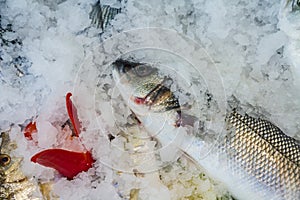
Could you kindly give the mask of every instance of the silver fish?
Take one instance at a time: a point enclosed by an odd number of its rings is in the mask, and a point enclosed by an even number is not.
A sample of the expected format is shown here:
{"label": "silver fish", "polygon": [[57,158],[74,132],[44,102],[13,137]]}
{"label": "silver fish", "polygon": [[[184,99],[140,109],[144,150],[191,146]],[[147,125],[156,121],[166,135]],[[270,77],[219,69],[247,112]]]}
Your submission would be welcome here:
{"label": "silver fish", "polygon": [[[253,118],[247,115],[241,115],[234,111],[227,114],[226,123],[226,134],[217,141],[217,145],[211,146],[208,141],[203,141],[195,137],[189,148],[182,142],[175,144],[184,151],[193,159],[206,169],[208,174],[214,178],[224,183],[236,198],[241,199],[300,199],[300,147],[298,142],[292,138],[286,135],[277,127],[266,120]],[[162,84],[165,78],[159,74],[158,69],[150,65],[121,60],[117,60],[113,65],[113,76],[123,98],[130,108],[136,115],[150,134],[158,138],[161,143],[167,143],[174,139],[173,135],[183,128],[176,125],[179,117],[178,112],[180,105],[157,110],[149,106],[155,105],[155,99],[164,99],[161,97],[156,97],[157,93],[155,89]],[[144,98],[155,96],[154,101],[150,101],[150,105]],[[175,102],[176,97],[173,95],[167,95]],[[166,98],[165,104],[160,103],[160,105],[168,105],[169,98]],[[205,158],[200,154],[210,152]],[[193,136],[183,134],[184,138]],[[172,93],[169,86],[168,93]],[[158,129],[162,134],[157,134]],[[164,95],[164,92],[157,95]],[[136,100],[142,99],[143,101]]]}

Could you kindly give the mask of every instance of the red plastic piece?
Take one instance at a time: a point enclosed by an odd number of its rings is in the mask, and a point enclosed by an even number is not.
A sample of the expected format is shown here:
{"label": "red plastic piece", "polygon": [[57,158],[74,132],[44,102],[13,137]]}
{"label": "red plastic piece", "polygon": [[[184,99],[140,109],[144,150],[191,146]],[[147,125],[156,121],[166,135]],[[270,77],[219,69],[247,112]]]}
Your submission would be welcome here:
{"label": "red plastic piece", "polygon": [[27,140],[33,140],[32,135],[32,134],[37,132],[36,123],[37,122],[31,122],[25,127],[24,132],[24,136],[25,136]]}
{"label": "red plastic piece", "polygon": [[61,174],[69,179],[71,179],[79,173],[83,171],[87,171],[90,167],[91,168],[94,161],[90,152],[76,152],[60,149],[49,149],[38,153],[31,158],[31,161],[40,164],[44,166],[53,168],[55,169]]}
{"label": "red plastic piece", "polygon": [[77,110],[73,103],[72,102],[71,98],[70,98],[72,95],[73,94],[69,92],[68,94],[67,92],[66,99],[66,105],[68,114],[72,124],[74,128],[75,136],[77,136],[78,137],[80,133],[81,125],[81,124],[78,117]]}

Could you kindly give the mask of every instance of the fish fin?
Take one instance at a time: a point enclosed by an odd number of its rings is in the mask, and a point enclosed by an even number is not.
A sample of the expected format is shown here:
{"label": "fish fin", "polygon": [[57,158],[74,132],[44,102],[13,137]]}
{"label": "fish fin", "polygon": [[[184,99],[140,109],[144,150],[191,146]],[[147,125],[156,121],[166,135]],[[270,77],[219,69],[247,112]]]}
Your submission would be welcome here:
{"label": "fish fin", "polygon": [[183,127],[190,126],[194,126],[194,123],[199,120],[198,118],[192,115],[188,114],[185,113],[180,110],[178,112],[177,110],[178,116],[178,120],[176,122],[176,127],[182,126]]}

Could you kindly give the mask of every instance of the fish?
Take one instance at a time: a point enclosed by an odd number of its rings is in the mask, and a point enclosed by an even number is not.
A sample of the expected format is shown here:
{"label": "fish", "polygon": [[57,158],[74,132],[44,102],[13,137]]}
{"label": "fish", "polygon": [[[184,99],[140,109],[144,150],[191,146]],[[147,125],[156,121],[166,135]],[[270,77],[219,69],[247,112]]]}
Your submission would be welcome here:
{"label": "fish", "polygon": [[[178,99],[172,92],[170,84],[164,84],[164,80],[169,79],[160,73],[158,68],[150,64],[131,61],[129,60],[117,59],[112,65],[112,74],[116,85],[123,99],[150,135],[155,137],[163,144],[168,145],[173,142],[175,146],[186,154],[205,169],[209,176],[225,184],[234,197],[238,199],[272,199],[276,200],[283,199],[300,199],[300,146],[298,141],[288,136],[276,126],[265,119],[255,118],[245,114],[240,114],[234,109],[228,111],[225,117],[224,133],[211,144],[211,141],[191,135],[185,134],[184,129],[178,121],[180,121],[180,107]],[[161,92],[157,92],[157,88],[161,87],[162,84],[166,88]],[[207,156],[200,156],[207,153]]]}
{"label": "fish", "polygon": [[89,15],[89,16],[91,20],[91,24],[96,26],[97,28],[101,28],[103,32],[105,28],[109,25],[110,21],[114,19],[116,15],[120,13],[121,12],[121,8],[118,8],[112,7],[108,5],[101,5],[100,1],[98,1],[92,6],[92,10]]}
{"label": "fish", "polygon": [[12,199],[16,200],[33,199],[42,199],[34,196],[35,191],[39,191],[38,190],[37,186],[24,175],[20,168],[22,160],[22,158],[18,158],[10,156],[11,151],[16,148],[16,145],[10,141],[9,137],[8,132],[2,132],[1,135],[2,144],[1,142],[0,161],[0,199],[8,199],[8,200]]}

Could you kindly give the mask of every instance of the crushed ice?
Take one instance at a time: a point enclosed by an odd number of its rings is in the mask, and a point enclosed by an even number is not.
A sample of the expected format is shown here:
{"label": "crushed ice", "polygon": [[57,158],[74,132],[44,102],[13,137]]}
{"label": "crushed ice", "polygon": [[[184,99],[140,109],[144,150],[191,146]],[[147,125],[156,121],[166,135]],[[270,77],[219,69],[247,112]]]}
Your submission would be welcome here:
{"label": "crushed ice", "polygon": [[[196,167],[183,156],[172,165],[162,164],[165,156],[157,151],[159,144],[154,138],[147,138],[147,133],[135,124],[130,112],[116,90],[111,75],[110,62],[125,53],[127,46],[122,46],[122,41],[131,48],[141,38],[130,33],[125,37],[120,35],[117,43],[108,41],[121,32],[146,28],[144,35],[153,43],[158,42],[150,30],[146,36],[148,26],[174,30],[201,45],[212,60],[218,71],[218,87],[223,90],[220,95],[211,85],[202,86],[213,81],[214,77],[205,71],[209,66],[209,61],[197,61],[204,71],[200,80],[193,70],[187,70],[189,63],[158,48],[157,60],[148,60],[150,62],[168,66],[173,70],[181,71],[173,79],[181,83],[173,86],[182,104],[194,104],[200,101],[199,110],[205,113],[221,112],[220,103],[215,100],[224,97],[228,97],[225,101],[239,105],[249,113],[263,116],[278,125],[285,133],[299,139],[300,120],[299,71],[295,66],[299,59],[295,54],[299,49],[299,41],[292,36],[296,29],[293,24],[293,16],[287,15],[279,0],[275,1],[259,0],[250,1],[236,0],[227,2],[223,0],[203,1],[191,0],[187,1],[171,0],[137,1],[101,1],[102,4],[122,9],[122,13],[117,14],[103,32],[90,24],[89,14],[96,0],[58,0],[54,1],[42,0],[0,0],[1,27],[0,34],[0,91],[2,91],[0,98],[0,130],[6,130],[11,127],[11,138],[17,141],[18,149],[14,152],[16,156],[24,157],[23,170],[28,176],[47,181],[54,181],[53,191],[63,199],[131,199],[137,192],[140,199],[177,199],[185,197],[212,199],[219,195],[228,195],[225,191],[208,178],[203,178],[203,170]],[[59,176],[54,170],[30,163],[30,157],[41,148],[47,148],[58,143],[57,122],[64,122],[67,118],[64,102],[64,95],[72,90],[79,115],[85,128],[82,135],[82,140],[88,149],[91,149],[96,161],[94,167],[87,172],[79,174],[74,180],[69,181]],[[37,119],[38,129],[45,131],[36,137],[40,146],[35,147],[22,138],[21,128],[32,119]],[[188,52],[193,59],[193,50],[197,51],[196,46],[187,46],[183,47],[171,38],[166,42],[178,52]],[[192,99],[184,91],[187,87],[197,90],[197,85],[201,86]],[[204,118],[200,112],[193,112],[200,118],[199,129],[206,130],[208,126],[203,124]],[[137,54],[136,59],[147,61],[148,53]]]}

